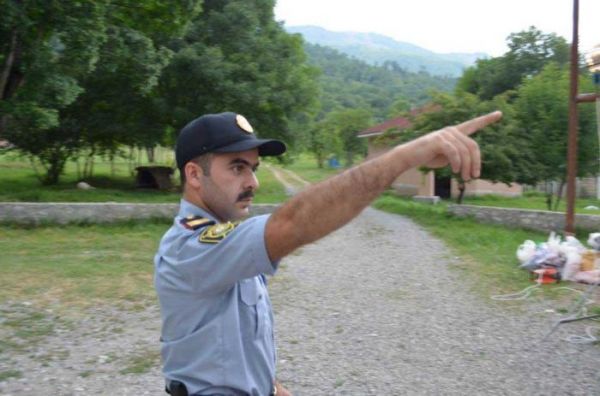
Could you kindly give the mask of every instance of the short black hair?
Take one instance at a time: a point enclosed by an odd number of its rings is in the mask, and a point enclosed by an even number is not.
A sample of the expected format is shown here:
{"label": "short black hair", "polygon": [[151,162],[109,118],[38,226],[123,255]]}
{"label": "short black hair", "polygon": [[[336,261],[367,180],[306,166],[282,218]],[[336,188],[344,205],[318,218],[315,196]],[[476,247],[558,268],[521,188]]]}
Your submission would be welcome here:
{"label": "short black hair", "polygon": [[[212,153],[206,153],[192,159],[190,162],[193,162],[200,166],[204,175],[206,176],[210,176],[211,165],[213,156]],[[185,167],[180,169],[180,174],[181,188],[184,189],[186,181],[185,171]]]}

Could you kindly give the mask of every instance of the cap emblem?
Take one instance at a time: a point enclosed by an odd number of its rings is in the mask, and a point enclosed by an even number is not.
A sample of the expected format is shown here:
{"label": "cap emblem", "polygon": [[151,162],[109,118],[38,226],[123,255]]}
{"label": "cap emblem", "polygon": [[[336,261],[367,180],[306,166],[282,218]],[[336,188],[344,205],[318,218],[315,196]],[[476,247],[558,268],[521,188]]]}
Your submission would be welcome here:
{"label": "cap emblem", "polygon": [[248,133],[253,133],[253,129],[252,127],[245,117],[237,113],[236,118],[236,122],[239,127],[243,130]]}

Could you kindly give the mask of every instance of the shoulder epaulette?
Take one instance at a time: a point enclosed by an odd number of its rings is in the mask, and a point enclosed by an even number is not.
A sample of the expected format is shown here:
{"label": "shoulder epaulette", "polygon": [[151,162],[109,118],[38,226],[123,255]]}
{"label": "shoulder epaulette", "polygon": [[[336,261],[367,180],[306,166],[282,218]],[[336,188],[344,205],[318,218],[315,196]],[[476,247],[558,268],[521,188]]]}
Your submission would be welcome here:
{"label": "shoulder epaulette", "polygon": [[192,230],[196,230],[202,227],[209,225],[215,224],[215,221],[199,216],[195,216],[191,215],[181,219],[180,222],[186,229]]}
{"label": "shoulder epaulette", "polygon": [[231,222],[215,224],[209,227],[202,232],[199,237],[199,241],[205,243],[211,243],[215,244],[220,242],[222,240],[237,227],[241,223],[238,221],[236,222]]}

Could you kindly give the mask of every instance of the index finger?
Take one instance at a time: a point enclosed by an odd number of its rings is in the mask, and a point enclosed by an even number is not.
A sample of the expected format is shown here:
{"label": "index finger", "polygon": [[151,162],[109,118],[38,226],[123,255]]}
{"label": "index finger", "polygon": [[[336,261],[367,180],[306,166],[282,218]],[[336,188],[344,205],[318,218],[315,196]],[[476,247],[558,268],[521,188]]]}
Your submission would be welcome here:
{"label": "index finger", "polygon": [[468,136],[481,129],[495,122],[496,122],[502,118],[502,111],[494,111],[494,112],[475,118],[457,125],[456,126],[461,132]]}

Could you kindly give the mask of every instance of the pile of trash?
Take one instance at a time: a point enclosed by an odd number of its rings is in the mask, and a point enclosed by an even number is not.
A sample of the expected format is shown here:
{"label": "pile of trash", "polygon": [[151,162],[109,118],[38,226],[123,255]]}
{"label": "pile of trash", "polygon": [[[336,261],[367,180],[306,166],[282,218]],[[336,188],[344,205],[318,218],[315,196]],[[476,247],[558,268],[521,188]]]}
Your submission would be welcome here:
{"label": "pile of trash", "polygon": [[527,239],[518,249],[516,253],[521,268],[543,275],[550,274],[557,279],[592,284],[600,284],[600,233],[591,233],[587,242],[590,248],[585,247],[580,241],[571,236],[567,236],[564,241],[552,231],[547,242],[537,243]]}

